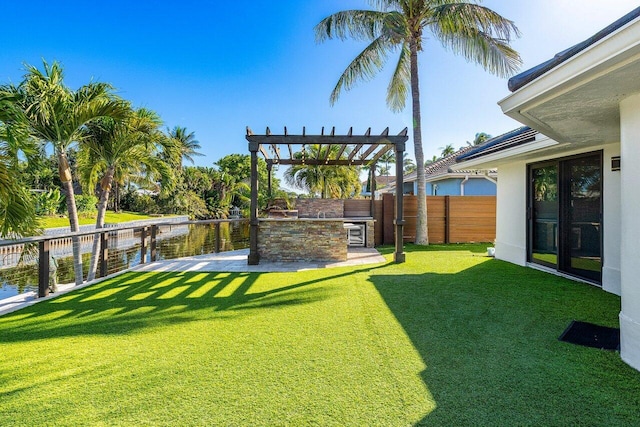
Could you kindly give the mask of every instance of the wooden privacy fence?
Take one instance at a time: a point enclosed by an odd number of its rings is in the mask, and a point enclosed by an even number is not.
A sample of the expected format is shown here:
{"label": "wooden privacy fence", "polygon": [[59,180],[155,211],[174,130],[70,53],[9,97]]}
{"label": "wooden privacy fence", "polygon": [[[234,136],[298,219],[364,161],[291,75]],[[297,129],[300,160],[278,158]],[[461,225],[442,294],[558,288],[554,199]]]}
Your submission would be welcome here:
{"label": "wooden privacy fence", "polygon": [[[496,196],[427,196],[428,237],[430,243],[453,243],[494,242],[496,229]],[[375,209],[376,229],[376,244],[394,244],[394,229],[393,225],[395,196],[391,194],[383,194],[383,199],[376,202]],[[417,196],[404,195],[404,242],[411,242],[415,241],[417,210]]]}

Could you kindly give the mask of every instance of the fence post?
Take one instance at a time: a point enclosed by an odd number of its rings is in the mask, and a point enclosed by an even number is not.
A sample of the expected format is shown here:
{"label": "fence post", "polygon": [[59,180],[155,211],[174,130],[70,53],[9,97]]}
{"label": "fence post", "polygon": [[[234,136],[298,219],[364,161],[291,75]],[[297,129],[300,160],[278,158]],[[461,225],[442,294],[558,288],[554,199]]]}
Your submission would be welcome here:
{"label": "fence post", "polygon": [[446,244],[450,243],[450,196],[446,195],[448,196],[444,196],[445,198],[445,216],[444,223],[445,221],[444,227],[445,231],[444,242]]}
{"label": "fence post", "polygon": [[39,242],[39,274],[38,293],[38,297],[44,297],[48,296],[49,292],[49,277],[50,261],[49,240],[44,240]]}
{"label": "fence post", "polygon": [[147,233],[148,227],[144,226],[141,230],[141,264],[145,264],[146,262],[147,242],[146,243]]}
{"label": "fence post", "polygon": [[214,226],[214,236],[215,244],[214,249],[215,253],[219,253],[221,249],[220,232],[220,223],[216,222]]}
{"label": "fence post", "polygon": [[151,232],[150,253],[150,261],[155,263],[156,259],[156,243],[157,227],[156,223],[151,226]]}
{"label": "fence post", "polygon": [[100,276],[105,278],[108,274],[108,232],[102,231],[100,234],[100,252],[101,250],[100,259],[101,257],[100,266]]}

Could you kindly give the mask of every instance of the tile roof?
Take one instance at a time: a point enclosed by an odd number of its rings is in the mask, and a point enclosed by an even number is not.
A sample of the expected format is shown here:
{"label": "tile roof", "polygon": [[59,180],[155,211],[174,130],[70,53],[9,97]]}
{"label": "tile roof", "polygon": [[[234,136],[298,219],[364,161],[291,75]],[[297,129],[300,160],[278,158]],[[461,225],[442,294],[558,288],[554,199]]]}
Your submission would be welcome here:
{"label": "tile roof", "polygon": [[640,6],[600,31],[586,40],[571,47],[557,54],[551,59],[545,62],[519,74],[511,78],[508,82],[508,87],[511,92],[514,92],[566,61],[583,50],[617,30],[628,23],[640,17]]}
{"label": "tile roof", "polygon": [[[477,146],[468,146],[460,149],[456,152],[452,154],[439,159],[432,163],[428,164],[425,168],[425,173],[427,178],[446,174],[451,172],[450,167],[456,163],[458,158],[474,150]],[[415,171],[405,175],[404,182],[412,181],[417,178],[417,172]],[[456,171],[456,173],[465,173],[471,171]]]}

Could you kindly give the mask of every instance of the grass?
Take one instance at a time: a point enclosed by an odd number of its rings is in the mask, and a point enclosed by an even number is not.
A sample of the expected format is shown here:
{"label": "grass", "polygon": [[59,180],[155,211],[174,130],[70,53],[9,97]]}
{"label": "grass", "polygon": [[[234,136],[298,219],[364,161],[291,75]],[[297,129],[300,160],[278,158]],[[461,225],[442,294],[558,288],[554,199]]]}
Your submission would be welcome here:
{"label": "grass", "polygon": [[[129,212],[119,212],[119,213],[107,211],[105,215],[105,223],[121,223],[131,221],[151,219],[156,219],[158,218],[142,214]],[[40,217],[39,220],[40,226],[45,229],[49,228],[64,227],[69,227],[69,219],[65,216],[60,217],[58,216],[53,216],[49,217]],[[96,219],[95,214],[91,216],[80,216],[79,221],[80,225],[88,225],[95,224]]]}
{"label": "grass", "polygon": [[559,342],[557,338],[573,318],[615,327],[621,299],[590,286],[485,257],[486,245],[440,246],[425,248],[407,247],[407,263],[287,273],[129,273],[0,318],[0,425],[399,425],[637,425],[640,402],[640,373],[623,364],[618,354]]}

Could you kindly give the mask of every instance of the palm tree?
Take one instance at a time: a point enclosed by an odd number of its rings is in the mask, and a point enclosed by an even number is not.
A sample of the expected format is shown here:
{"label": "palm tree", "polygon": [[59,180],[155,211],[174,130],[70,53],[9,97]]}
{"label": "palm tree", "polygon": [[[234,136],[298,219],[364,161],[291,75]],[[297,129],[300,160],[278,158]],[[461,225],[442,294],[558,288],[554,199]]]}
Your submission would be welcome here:
{"label": "palm tree", "polygon": [[446,157],[451,155],[455,153],[456,150],[452,144],[448,144],[444,147],[441,147],[438,149],[442,150],[441,153],[441,157]]}
{"label": "palm tree", "polygon": [[[348,90],[359,80],[368,81],[383,67],[390,52],[399,52],[399,58],[387,91],[387,103],[395,112],[404,109],[407,96],[411,91],[413,123],[413,135],[416,164],[424,165],[418,71],[418,53],[422,51],[427,31],[445,47],[499,76],[508,76],[522,64],[517,52],[508,45],[512,37],[520,35],[515,25],[495,12],[470,0],[369,0],[377,10],[349,10],[336,13],[322,20],[315,28],[317,41],[322,41],[333,38],[365,40],[371,42],[349,65],[339,79],[330,97],[331,103],[335,103],[343,89]],[[425,175],[423,168],[417,169],[418,210],[416,244],[428,244]]]}
{"label": "palm tree", "polygon": [[384,168],[381,168],[381,175],[383,175],[388,176],[390,172],[391,169],[389,165],[391,164],[395,164],[395,153],[391,150],[385,153],[380,157],[379,162],[384,163]]}
{"label": "palm tree", "polygon": [[195,138],[195,133],[191,132],[187,133],[187,129],[184,127],[176,126],[172,129],[167,128],[166,131],[168,137],[170,141],[169,149],[171,160],[178,169],[182,170],[182,160],[187,160],[194,164],[193,156],[204,156],[196,150],[201,148],[200,144]]}
{"label": "palm tree", "polygon": [[21,113],[16,107],[14,96],[10,93],[0,90],[0,236],[19,236],[32,235],[38,231],[35,207],[27,189],[22,183],[17,173],[18,167],[18,152],[31,152],[34,148],[24,131],[26,129],[15,128],[11,130],[2,123],[16,121]]}
{"label": "palm tree", "polygon": [[476,133],[473,142],[471,142],[467,141],[467,145],[470,146],[477,146],[482,144],[488,140],[492,138],[492,136],[491,135],[484,132],[478,132],[480,133]]}
{"label": "palm tree", "polygon": [[[305,190],[314,195],[318,195],[322,198],[334,197],[339,198],[345,198],[360,193],[361,189],[361,184],[359,178],[359,169],[355,167],[346,166],[304,165],[294,165],[288,168],[284,174],[285,180],[288,184],[300,189]],[[320,145],[308,145],[304,152],[296,152],[293,156],[294,159],[303,159],[304,157],[315,158],[325,158],[327,149],[331,150],[334,155],[340,150],[338,145],[323,146],[321,154],[317,151],[321,150]],[[341,158],[347,158],[348,153]]]}
{"label": "palm tree", "polygon": [[[142,108],[131,112],[125,119],[119,120],[108,117],[101,118],[87,124],[82,133],[82,142],[78,160],[83,183],[87,189],[94,190],[98,182],[99,201],[96,222],[96,229],[104,228],[104,220],[110,193],[117,174],[121,177],[125,174],[154,182],[157,176],[167,177],[170,173],[170,167],[158,156],[159,150],[158,145],[166,140],[159,128],[162,122],[158,115],[150,110]],[[99,234],[95,234],[87,280],[92,281],[95,277],[98,261]]]}
{"label": "palm tree", "polygon": [[408,158],[408,153],[404,152],[403,163],[403,170],[405,174],[411,173],[415,171],[417,167],[413,159],[409,157]]}
{"label": "palm tree", "polygon": [[[34,66],[26,65],[27,71],[23,81],[16,87],[10,84],[2,89],[14,95],[21,113],[22,120],[9,123],[12,128],[24,125],[29,135],[40,141],[52,144],[58,161],[58,168],[61,184],[65,193],[71,232],[79,232],[79,224],[72,179],[72,174],[67,155],[68,149],[75,143],[81,141],[83,128],[92,121],[102,117],[123,117],[128,111],[122,100],[113,95],[111,86],[105,83],[90,83],[75,90],[69,88],[63,83],[64,73],[59,63],[54,62],[50,65],[43,60],[43,72]],[[75,280],[76,286],[83,282],[81,255],[79,237],[73,237],[73,247]]]}

